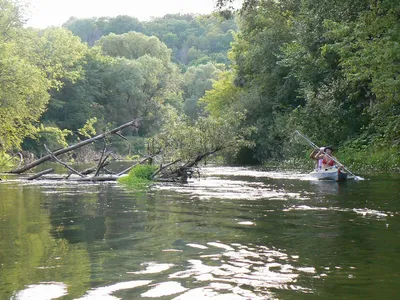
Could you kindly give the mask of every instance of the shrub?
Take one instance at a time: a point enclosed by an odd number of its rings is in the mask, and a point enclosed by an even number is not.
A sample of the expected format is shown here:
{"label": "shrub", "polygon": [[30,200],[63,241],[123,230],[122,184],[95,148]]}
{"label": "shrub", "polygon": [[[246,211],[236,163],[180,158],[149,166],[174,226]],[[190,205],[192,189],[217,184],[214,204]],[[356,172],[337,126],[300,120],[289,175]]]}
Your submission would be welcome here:
{"label": "shrub", "polygon": [[127,176],[124,176],[118,179],[118,182],[131,187],[142,186],[148,184],[152,181],[151,176],[155,171],[158,168],[155,166],[138,164],[140,165],[135,166],[128,174]]}

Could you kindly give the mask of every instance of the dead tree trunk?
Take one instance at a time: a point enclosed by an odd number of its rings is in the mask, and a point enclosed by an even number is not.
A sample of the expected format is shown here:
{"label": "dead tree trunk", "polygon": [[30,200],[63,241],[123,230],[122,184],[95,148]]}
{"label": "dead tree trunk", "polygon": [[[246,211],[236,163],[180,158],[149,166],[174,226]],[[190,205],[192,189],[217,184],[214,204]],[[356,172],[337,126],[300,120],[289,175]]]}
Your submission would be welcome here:
{"label": "dead tree trunk", "polygon": [[33,175],[33,176],[27,178],[27,180],[33,180],[38,178],[42,176],[53,172],[55,170],[52,168],[48,169],[47,169],[43,171]]}
{"label": "dead tree trunk", "polygon": [[[138,129],[140,120],[137,119],[124,124],[120,126],[102,134],[96,136],[73,145],[53,152],[53,155],[56,156],[67,153],[76,149],[104,138],[109,135],[114,134],[127,127],[132,126]],[[14,174],[20,174],[37,166],[53,158],[52,154],[49,154],[37,160],[24,166],[10,171],[9,173]]]}
{"label": "dead tree trunk", "polygon": [[53,152],[50,151],[46,145],[44,145],[45,148],[47,152],[51,155],[52,159],[54,159],[54,160],[68,169],[73,173],[79,175],[80,177],[84,177],[84,175],[74,169],[65,163],[64,163],[57,158],[53,153]]}
{"label": "dead tree trunk", "polygon": [[213,154],[222,149],[222,147],[218,147],[213,150],[200,154],[193,159],[181,166],[171,170],[169,167],[182,160],[179,159],[173,162],[164,167],[162,167],[153,174],[153,178],[155,181],[168,182],[174,182],[187,183],[189,178],[191,177],[195,170],[193,168],[202,160],[208,156]]}

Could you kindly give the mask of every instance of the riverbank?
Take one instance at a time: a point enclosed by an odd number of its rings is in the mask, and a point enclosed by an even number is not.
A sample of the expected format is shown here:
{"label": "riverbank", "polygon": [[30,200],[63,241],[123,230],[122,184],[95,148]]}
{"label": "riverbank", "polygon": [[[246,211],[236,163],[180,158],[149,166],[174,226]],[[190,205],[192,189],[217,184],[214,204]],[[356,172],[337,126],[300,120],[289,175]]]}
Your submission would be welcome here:
{"label": "riverbank", "polygon": [[[382,148],[365,147],[361,149],[347,148],[340,148],[334,156],[349,169],[354,173],[368,173],[372,172],[387,173],[400,173],[400,147]],[[269,167],[275,167],[281,169],[300,169],[306,171],[312,169],[315,163],[307,157],[310,151],[303,152],[302,156],[282,161],[273,161],[267,162],[262,166]]]}

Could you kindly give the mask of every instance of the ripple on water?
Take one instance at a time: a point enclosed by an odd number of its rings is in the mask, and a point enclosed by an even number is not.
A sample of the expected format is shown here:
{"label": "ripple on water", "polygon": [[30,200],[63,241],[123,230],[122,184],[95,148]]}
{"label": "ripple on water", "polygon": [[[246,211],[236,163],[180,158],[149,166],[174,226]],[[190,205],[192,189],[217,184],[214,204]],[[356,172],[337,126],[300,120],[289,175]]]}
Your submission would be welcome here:
{"label": "ripple on water", "polygon": [[76,300],[118,300],[121,299],[113,296],[112,295],[112,294],[118,291],[136,288],[137,287],[145,286],[151,283],[153,281],[149,280],[135,280],[137,281],[132,281],[122,282],[107,286],[94,289],[90,291],[84,296]]}
{"label": "ripple on water", "polygon": [[[271,289],[294,290],[304,293],[311,293],[311,290],[298,284],[298,277],[302,274],[313,274],[317,277],[315,268],[311,266],[298,265],[299,255],[290,255],[281,250],[257,245],[245,245],[238,243],[226,244],[220,241],[210,241],[205,245],[188,242],[186,252],[189,248],[201,250],[196,254],[192,254],[186,262],[180,264],[149,262],[141,264],[142,270],[126,273],[137,276],[139,280],[126,281],[92,289],[77,300],[116,300],[120,298],[112,295],[118,291],[134,289],[141,286],[140,296],[146,298],[156,298],[174,295],[176,300],[209,299],[259,299],[274,298]],[[54,299],[68,294],[66,284],[58,283],[43,283],[38,285],[33,285],[20,292],[12,299],[17,300],[38,299]],[[145,274],[164,274],[158,283],[153,280],[140,280]],[[48,298],[43,298],[43,295],[48,295]]]}
{"label": "ripple on water", "polygon": [[285,179],[308,179],[308,174],[292,171],[266,171],[249,168],[243,167],[208,167],[202,168],[202,172],[203,172],[205,176],[217,175],[236,176],[243,176],[257,178],[262,178]]}
{"label": "ripple on water", "polygon": [[248,200],[268,199],[271,200],[306,199],[309,197],[300,193],[288,192],[283,189],[278,189],[274,186],[267,185],[263,182],[253,182],[234,180],[221,179],[217,178],[209,177],[200,180],[194,180],[187,185],[181,186],[178,185],[160,184],[153,187],[155,189],[163,191],[172,191],[188,195],[192,198],[197,198],[203,200],[216,199],[214,198],[223,199]]}
{"label": "ripple on water", "polygon": [[[204,283],[204,286],[188,290],[178,297],[173,299],[189,299],[194,297],[194,299],[237,299],[263,299],[271,293],[267,289],[291,289],[301,291],[307,293],[311,292],[310,290],[295,284],[298,277],[301,273],[316,274],[315,267],[305,266],[296,267],[298,256],[294,255],[290,256],[280,250],[270,249],[264,246],[251,245],[251,246],[242,245],[237,243],[228,245],[217,241],[215,242],[209,242],[201,249],[208,249],[208,253],[199,254],[198,259],[192,259],[188,260],[188,266],[185,270],[176,272],[169,275],[169,278],[175,280],[184,278],[186,283],[190,278],[193,282]],[[198,244],[187,244],[189,247],[200,248]],[[251,291],[240,288],[243,286],[253,287]],[[224,251],[215,253],[216,248]]]}
{"label": "ripple on water", "polygon": [[[217,199],[256,200],[260,199],[279,200],[297,199],[302,200],[310,197],[301,192],[290,192],[282,188],[278,188],[274,183],[266,184],[265,178],[276,179],[293,179],[302,180],[308,177],[307,175],[293,172],[261,171],[249,168],[233,167],[206,167],[202,169],[202,177],[199,179],[193,179],[186,185],[156,184],[153,188],[157,190],[169,190],[187,195],[192,198],[197,198],[202,200]],[[238,177],[243,177],[254,178],[251,180],[242,180]],[[230,178],[225,178],[226,175]]]}
{"label": "ripple on water", "polygon": [[358,208],[351,208],[329,207],[317,207],[305,205],[295,205],[289,207],[285,209],[282,210],[285,211],[308,211],[306,210],[313,211],[327,211],[348,212],[353,212],[364,217],[370,216],[371,217],[375,217],[379,219],[381,218],[383,219],[389,216],[394,216],[394,212],[386,212],[375,210],[364,208],[356,209]]}
{"label": "ripple on water", "polygon": [[150,274],[159,273],[169,269],[175,265],[173,264],[159,264],[155,262],[149,262],[147,263],[143,263],[140,265],[145,266],[146,266],[146,269],[141,271],[135,272],[125,272],[128,274]]}

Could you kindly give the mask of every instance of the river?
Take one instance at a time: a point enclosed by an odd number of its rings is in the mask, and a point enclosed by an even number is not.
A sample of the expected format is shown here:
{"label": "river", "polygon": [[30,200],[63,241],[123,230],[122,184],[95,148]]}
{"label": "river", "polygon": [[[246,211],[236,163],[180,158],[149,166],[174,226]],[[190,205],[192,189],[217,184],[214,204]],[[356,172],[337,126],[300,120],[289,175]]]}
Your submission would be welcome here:
{"label": "river", "polygon": [[137,299],[174,299],[178,300],[223,299],[396,299],[400,293],[400,174],[364,175],[365,180],[349,181],[343,183],[311,181],[305,173],[235,167],[202,167],[201,178],[192,180],[186,185],[156,184],[144,190],[134,191],[115,183],[78,183],[63,181],[29,181],[8,177],[0,181],[0,299],[26,300],[63,299],[96,300]]}

